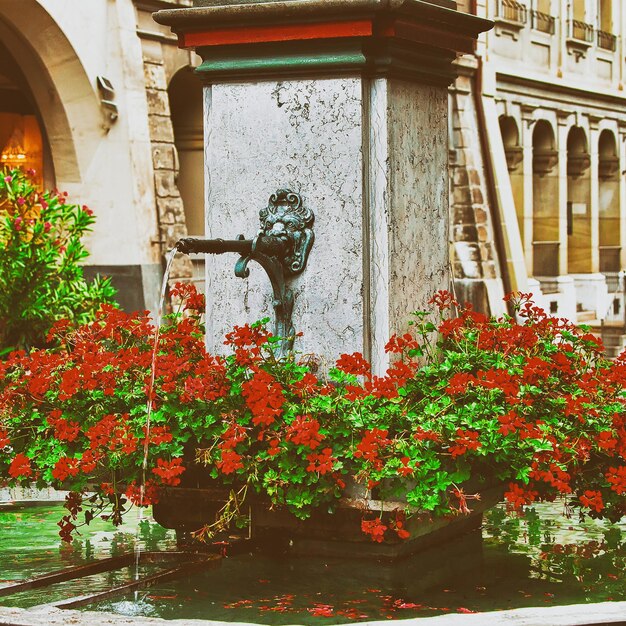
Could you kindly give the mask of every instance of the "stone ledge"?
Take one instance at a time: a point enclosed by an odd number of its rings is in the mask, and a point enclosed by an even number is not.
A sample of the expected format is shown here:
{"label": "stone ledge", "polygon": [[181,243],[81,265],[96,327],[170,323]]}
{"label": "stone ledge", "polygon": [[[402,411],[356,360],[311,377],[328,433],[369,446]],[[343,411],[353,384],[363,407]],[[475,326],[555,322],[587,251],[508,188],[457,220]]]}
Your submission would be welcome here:
{"label": "stone ledge", "polygon": [[[625,626],[626,602],[605,603],[563,606],[543,608],[529,608],[473,614],[450,614],[427,618],[417,618],[398,620],[405,626],[599,626],[605,624],[616,626]],[[105,613],[88,612],[54,609],[21,609],[0,607],[0,626],[91,626],[95,624],[103,626],[236,626],[243,623],[188,619],[179,619],[169,620],[136,616],[128,617]],[[382,626],[391,623],[387,620],[371,622],[358,622],[359,626]]]}
{"label": "stone ledge", "polygon": [[217,26],[234,22],[238,27],[248,23],[258,24],[268,21],[305,21],[312,18],[319,19],[326,17],[338,18],[358,15],[373,15],[383,12],[397,12],[403,14],[427,14],[438,20],[461,19],[467,24],[471,24],[477,31],[483,30],[485,25],[493,23],[472,15],[458,12],[452,3],[442,0],[270,0],[251,2],[230,2],[226,5],[224,0],[206,0],[202,5],[191,8],[167,9],[156,12],[152,17],[160,24],[170,26],[175,30],[187,27]]}

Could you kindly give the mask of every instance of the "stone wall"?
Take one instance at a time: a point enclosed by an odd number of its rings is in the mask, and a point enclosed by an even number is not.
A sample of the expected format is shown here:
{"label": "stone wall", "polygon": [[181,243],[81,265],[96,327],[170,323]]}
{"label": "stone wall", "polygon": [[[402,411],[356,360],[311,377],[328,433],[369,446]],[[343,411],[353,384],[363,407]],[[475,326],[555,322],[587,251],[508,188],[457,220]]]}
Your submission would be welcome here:
{"label": "stone wall", "polygon": [[[172,248],[180,238],[187,235],[184,207],[176,181],[178,173],[178,158],[174,142],[174,136],[170,111],[164,62],[153,55],[144,55],[144,67],[146,82],[146,93],[148,104],[148,115],[154,174],[154,184],[160,237],[158,242],[163,253]],[[170,280],[187,279],[192,277],[191,263],[187,257],[177,256],[172,266]]]}
{"label": "stone wall", "polygon": [[488,191],[484,155],[476,102],[474,74],[476,65],[469,57],[464,57],[464,62],[458,64],[460,74],[450,90],[451,124],[450,144],[451,220],[452,270],[456,296],[462,302],[469,301],[478,310],[495,313],[500,312],[502,308],[501,297],[503,293],[501,271],[495,240],[493,220]]}

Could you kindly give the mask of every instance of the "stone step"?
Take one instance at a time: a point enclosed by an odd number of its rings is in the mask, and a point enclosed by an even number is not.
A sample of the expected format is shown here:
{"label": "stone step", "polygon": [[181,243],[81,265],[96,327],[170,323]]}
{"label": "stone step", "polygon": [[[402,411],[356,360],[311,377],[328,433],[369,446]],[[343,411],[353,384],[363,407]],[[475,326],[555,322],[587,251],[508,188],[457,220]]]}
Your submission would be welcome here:
{"label": "stone step", "polygon": [[606,355],[610,358],[614,358],[620,354],[626,347],[626,329],[624,324],[614,324],[616,323],[601,325],[600,323],[592,324],[592,330],[593,334],[602,339]]}
{"label": "stone step", "polygon": [[586,323],[588,324],[592,322],[597,322],[596,317],[596,311],[578,311],[577,314],[577,323]]}

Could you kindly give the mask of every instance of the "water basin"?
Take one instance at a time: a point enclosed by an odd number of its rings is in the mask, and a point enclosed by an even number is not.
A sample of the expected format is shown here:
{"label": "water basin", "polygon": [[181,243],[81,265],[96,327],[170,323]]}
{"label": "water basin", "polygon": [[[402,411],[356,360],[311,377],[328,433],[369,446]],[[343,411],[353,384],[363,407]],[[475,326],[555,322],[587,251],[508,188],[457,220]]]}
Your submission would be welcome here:
{"label": "water basin", "polygon": [[[482,530],[392,565],[335,559],[285,557],[278,554],[243,553],[224,559],[222,567],[164,583],[149,589],[89,605],[87,609],[134,615],[184,619],[206,619],[274,624],[330,624],[369,620],[420,617],[456,612],[489,611],[524,607],[626,600],[626,525],[590,520],[565,519],[560,504],[540,504],[529,510],[525,518],[507,517],[502,505],[486,514]],[[56,535],[61,506],[47,505],[0,508],[0,580],[15,580],[134,549],[136,527],[143,548],[154,550],[174,550],[174,535],[147,520],[138,523],[136,516],[119,533],[100,519],[83,531],[80,540],[68,547],[61,547]],[[38,599],[22,594],[0,599],[0,604],[27,607],[41,601],[41,590]],[[97,579],[79,581],[80,594],[111,581]]]}

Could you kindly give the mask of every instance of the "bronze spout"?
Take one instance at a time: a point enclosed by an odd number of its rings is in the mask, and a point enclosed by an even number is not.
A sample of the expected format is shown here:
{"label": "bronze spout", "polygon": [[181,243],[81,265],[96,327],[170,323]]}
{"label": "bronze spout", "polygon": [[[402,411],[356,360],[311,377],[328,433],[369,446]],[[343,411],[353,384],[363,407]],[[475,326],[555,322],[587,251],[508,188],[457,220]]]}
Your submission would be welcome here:
{"label": "bronze spout", "polygon": [[232,252],[246,256],[255,252],[264,254],[270,256],[284,257],[288,253],[290,246],[289,240],[281,237],[273,236],[259,235],[254,239],[243,239],[243,237],[234,240],[214,239],[206,239],[189,237],[180,239],[176,245],[177,250],[184,254],[221,254]]}

